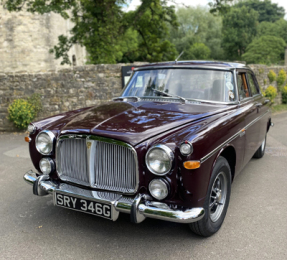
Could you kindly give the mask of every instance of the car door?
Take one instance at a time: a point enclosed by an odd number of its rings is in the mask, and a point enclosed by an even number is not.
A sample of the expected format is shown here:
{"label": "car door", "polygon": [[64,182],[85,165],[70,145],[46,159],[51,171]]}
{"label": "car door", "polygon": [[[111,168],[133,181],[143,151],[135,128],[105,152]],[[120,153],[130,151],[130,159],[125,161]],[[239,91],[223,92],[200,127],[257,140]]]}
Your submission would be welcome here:
{"label": "car door", "polygon": [[251,159],[259,145],[261,139],[260,126],[260,122],[257,120],[260,115],[260,109],[259,100],[261,97],[254,92],[253,95],[251,89],[254,87],[248,82],[249,76],[249,71],[245,70],[241,70],[237,72],[238,78],[241,78],[242,83],[240,86],[238,83],[238,93],[240,105],[241,112],[244,116],[245,126],[243,133],[245,136],[245,144],[244,161],[243,165],[246,165],[249,160]]}
{"label": "car door", "polygon": [[[255,107],[257,108],[258,120],[259,120],[258,124],[258,128],[259,142],[257,145],[258,146],[255,151],[257,150],[263,141],[265,137],[267,128],[267,118],[263,118],[264,115],[268,109],[269,108],[265,105],[269,102],[266,102],[266,98],[260,93],[260,89],[255,77],[255,75],[254,75],[251,71],[247,72],[247,78],[249,87],[251,91],[252,96],[254,100]],[[265,123],[266,120],[266,125]]]}

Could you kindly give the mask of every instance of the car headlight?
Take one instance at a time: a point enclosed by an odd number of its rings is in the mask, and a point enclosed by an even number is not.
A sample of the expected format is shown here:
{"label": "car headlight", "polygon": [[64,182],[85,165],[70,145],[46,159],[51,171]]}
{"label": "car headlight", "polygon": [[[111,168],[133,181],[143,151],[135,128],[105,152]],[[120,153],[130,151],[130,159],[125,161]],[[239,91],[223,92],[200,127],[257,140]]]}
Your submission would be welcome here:
{"label": "car headlight", "polygon": [[43,174],[47,175],[51,173],[55,168],[55,164],[53,160],[49,158],[42,158],[40,161],[39,165],[40,169],[41,170]]}
{"label": "car headlight", "polygon": [[149,150],[146,155],[146,164],[148,168],[153,174],[161,176],[166,174],[171,171],[173,161],[174,159],[174,155],[171,149],[168,147],[164,145],[158,144],[160,145],[156,145],[149,149]]}
{"label": "car headlight", "polygon": [[149,185],[149,190],[151,194],[154,198],[158,200],[162,200],[167,197],[168,193],[168,187],[166,183],[163,180],[159,179],[155,179],[151,181]]}
{"label": "car headlight", "polygon": [[186,141],[187,142],[182,143],[180,147],[180,151],[182,155],[187,156],[193,153],[193,147],[190,143]]}
{"label": "car headlight", "polygon": [[44,130],[37,135],[36,140],[36,148],[38,151],[40,153],[44,155],[48,155],[52,152],[53,148],[53,146],[55,139],[56,139],[54,134],[50,131],[48,130]]}
{"label": "car headlight", "polygon": [[28,125],[27,131],[31,134],[35,133],[36,129],[36,128],[32,123]]}

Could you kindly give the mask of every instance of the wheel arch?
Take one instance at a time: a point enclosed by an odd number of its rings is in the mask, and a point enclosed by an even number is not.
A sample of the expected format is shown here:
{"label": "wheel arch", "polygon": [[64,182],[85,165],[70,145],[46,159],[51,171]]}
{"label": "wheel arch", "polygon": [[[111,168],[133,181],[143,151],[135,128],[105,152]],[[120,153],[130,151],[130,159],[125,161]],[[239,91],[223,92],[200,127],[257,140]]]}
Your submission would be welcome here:
{"label": "wheel arch", "polygon": [[235,149],[232,145],[228,145],[224,147],[218,152],[218,153],[213,163],[212,171],[214,167],[216,163],[216,162],[219,157],[220,156],[224,157],[228,162],[231,170],[231,178],[232,182],[235,176],[236,157],[236,153]]}

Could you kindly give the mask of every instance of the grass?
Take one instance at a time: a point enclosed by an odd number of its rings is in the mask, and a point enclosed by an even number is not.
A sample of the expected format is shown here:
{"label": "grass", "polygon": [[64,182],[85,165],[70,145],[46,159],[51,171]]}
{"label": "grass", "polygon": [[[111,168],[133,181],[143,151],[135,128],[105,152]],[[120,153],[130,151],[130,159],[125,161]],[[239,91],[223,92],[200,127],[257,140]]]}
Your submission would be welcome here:
{"label": "grass", "polygon": [[275,113],[287,111],[287,104],[281,104],[279,105],[273,105],[272,108],[272,112]]}

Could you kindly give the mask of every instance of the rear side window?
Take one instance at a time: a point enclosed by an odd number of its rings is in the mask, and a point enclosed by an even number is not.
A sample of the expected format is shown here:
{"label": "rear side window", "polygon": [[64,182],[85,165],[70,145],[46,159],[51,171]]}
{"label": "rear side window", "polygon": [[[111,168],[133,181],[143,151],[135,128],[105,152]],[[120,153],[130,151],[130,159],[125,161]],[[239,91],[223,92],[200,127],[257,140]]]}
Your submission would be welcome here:
{"label": "rear side window", "polygon": [[237,76],[237,81],[239,96],[239,100],[242,100],[251,96],[249,92],[248,86],[247,85],[246,74],[244,73],[238,73]]}
{"label": "rear side window", "polygon": [[247,73],[248,80],[250,89],[253,96],[260,93],[259,92],[259,91],[254,81],[254,80],[253,76],[249,73]]}

